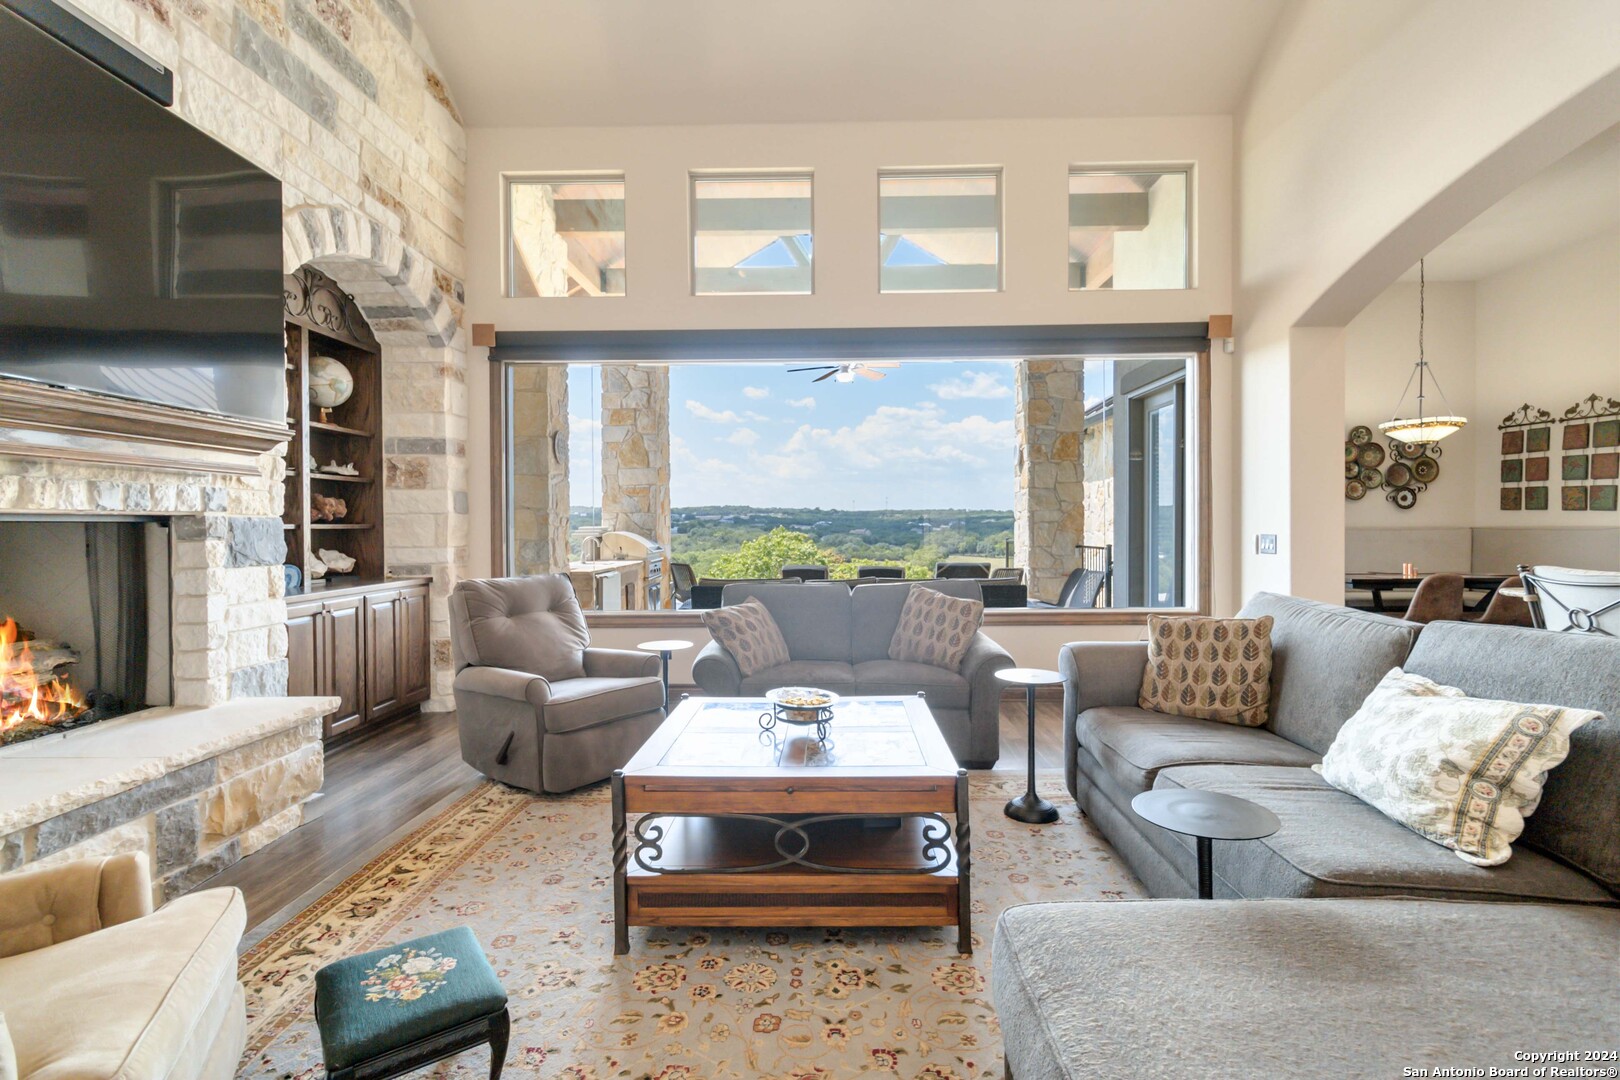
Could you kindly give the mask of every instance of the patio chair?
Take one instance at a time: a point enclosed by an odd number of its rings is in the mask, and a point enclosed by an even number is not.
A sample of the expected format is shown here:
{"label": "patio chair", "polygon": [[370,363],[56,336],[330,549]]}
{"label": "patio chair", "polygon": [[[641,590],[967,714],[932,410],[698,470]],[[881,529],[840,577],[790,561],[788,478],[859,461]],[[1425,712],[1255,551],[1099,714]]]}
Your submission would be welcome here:
{"label": "patio chair", "polygon": [[989,579],[991,566],[987,563],[943,562],[938,562],[935,568],[935,577],[939,579]]}
{"label": "patio chair", "polygon": [[1015,566],[993,568],[990,573],[990,579],[995,580],[1008,580],[1018,582],[1024,581],[1024,568]]}
{"label": "patio chair", "polygon": [[797,578],[803,581],[824,580],[828,579],[828,568],[824,565],[785,565],[781,571],[780,578]]}
{"label": "patio chair", "polygon": [[1620,572],[1593,571],[1553,566],[1520,567],[1519,571],[1525,587],[1533,621],[1537,628],[1563,632],[1595,633],[1620,638]]}
{"label": "patio chair", "polygon": [[694,570],[690,564],[672,561],[670,567],[673,586],[672,593],[677,605],[685,605],[690,602],[692,589],[696,582]]}
{"label": "patio chair", "polygon": [[887,566],[860,566],[857,570],[858,577],[867,578],[896,580],[905,579],[905,567]]}

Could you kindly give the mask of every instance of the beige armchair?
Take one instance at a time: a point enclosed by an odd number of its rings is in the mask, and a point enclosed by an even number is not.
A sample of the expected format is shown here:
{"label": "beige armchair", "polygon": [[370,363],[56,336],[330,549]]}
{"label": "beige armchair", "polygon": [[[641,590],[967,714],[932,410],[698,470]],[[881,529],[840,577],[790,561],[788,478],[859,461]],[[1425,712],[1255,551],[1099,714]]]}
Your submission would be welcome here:
{"label": "beige armchair", "polygon": [[236,976],[236,953],[245,925],[245,905],[237,889],[209,889],[178,898],[154,912],[147,856],[137,853],[74,862],[0,877],[0,1078],[78,1080],[118,1077],[122,1080],[222,1080],[234,1076],[245,1045],[246,1016],[243,989]]}
{"label": "beige armchair", "polygon": [[534,792],[561,793],[605,779],[631,757],[664,718],[660,660],[653,654],[590,647],[586,622],[567,575],[553,574],[519,578],[472,580],[459,583],[450,597],[451,635],[456,673],[454,687],[463,759],[492,778]]}

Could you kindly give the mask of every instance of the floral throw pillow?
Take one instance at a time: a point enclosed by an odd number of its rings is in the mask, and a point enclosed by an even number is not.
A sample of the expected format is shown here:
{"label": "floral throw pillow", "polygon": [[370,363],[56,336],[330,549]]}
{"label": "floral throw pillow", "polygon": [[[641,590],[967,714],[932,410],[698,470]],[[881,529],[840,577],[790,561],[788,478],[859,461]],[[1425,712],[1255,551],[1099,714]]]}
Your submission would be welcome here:
{"label": "floral throw pillow", "polygon": [[913,586],[909,591],[887,653],[892,660],[926,664],[955,671],[959,668],[982,621],[984,606],[981,600],[955,597],[923,586]]}
{"label": "floral throw pillow", "polygon": [[705,611],[702,617],[712,636],[736,661],[741,675],[745,677],[789,662],[791,657],[779,628],[765,606],[756,599],[750,599],[742,603]]}
{"label": "floral throw pillow", "polygon": [[1459,690],[1395,668],[1390,671],[1340,730],[1317,769],[1326,781],[1478,866],[1493,866],[1506,862],[1528,816],[1537,808],[1547,773],[1568,756],[1570,732],[1603,715],[1590,710],[1472,698]]}
{"label": "floral throw pillow", "polygon": [[1137,703],[1141,708],[1166,714],[1213,720],[1243,726],[1260,726],[1266,722],[1269,711],[1273,618],[1242,619],[1148,616],[1149,652]]}

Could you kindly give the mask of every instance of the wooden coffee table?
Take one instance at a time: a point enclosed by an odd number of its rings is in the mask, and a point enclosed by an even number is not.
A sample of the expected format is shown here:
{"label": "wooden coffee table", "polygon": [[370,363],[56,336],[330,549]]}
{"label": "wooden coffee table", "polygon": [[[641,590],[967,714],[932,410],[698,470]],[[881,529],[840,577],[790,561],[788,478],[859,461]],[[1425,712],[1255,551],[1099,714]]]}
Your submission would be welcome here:
{"label": "wooden coffee table", "polygon": [[684,698],[639,752],[611,779],[615,954],[628,952],[628,926],[957,926],[959,951],[970,952],[970,834],[966,770],[959,768],[921,695],[840,699],[825,744],[815,739],[815,729],[780,723],[770,732],[759,722],[770,706],[763,699]]}

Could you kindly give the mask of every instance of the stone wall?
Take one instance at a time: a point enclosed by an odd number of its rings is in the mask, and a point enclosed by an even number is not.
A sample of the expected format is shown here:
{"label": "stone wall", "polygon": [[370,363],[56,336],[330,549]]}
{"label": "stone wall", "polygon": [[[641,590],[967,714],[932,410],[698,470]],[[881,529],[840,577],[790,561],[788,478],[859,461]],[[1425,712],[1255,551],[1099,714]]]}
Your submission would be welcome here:
{"label": "stone wall", "polygon": [[[236,703],[211,710],[157,710],[108,721],[75,733],[72,740],[35,740],[0,759],[0,873],[131,851],[148,854],[157,903],[173,898],[302,824],[306,799],[321,787],[324,776],[321,709],[331,707],[331,699],[286,699]],[[45,767],[61,780],[57,789],[43,796],[30,776]]]}
{"label": "stone wall", "polygon": [[1014,531],[1015,561],[1026,569],[1030,597],[1055,603],[1069,572],[1077,566],[1074,546],[1085,541],[1086,494],[1080,442],[1086,428],[1081,359],[1045,359],[1022,361],[1017,365],[1015,429],[1020,449],[1017,468]]}
{"label": "stone wall", "polygon": [[[432,619],[434,690],[427,709],[451,707],[447,595],[467,565],[468,504],[466,359],[463,321],[465,138],[463,125],[405,0],[80,0],[80,7],[175,71],[176,113],[283,180],[285,270],[315,264],[354,296],[383,346],[386,560],[392,574],[433,576]],[[225,491],[230,515],[280,516],[284,463],[268,454],[256,481],[192,477],[28,463],[24,475],[126,491]],[[239,670],[261,667],[285,657],[285,635],[270,632],[280,595],[259,597],[244,575],[212,575],[207,580],[206,611],[245,604],[265,626],[231,626],[226,648],[235,666],[223,677],[209,659],[207,701]],[[32,499],[26,505],[41,509],[78,509],[71,490],[59,505]],[[245,693],[274,681],[241,677],[235,687]],[[97,502],[92,491],[83,496],[91,510],[123,510]],[[203,511],[182,494],[181,512]],[[209,564],[196,570],[240,569]],[[15,476],[20,467],[0,461]]]}
{"label": "stone wall", "polygon": [[569,559],[569,439],[567,366],[560,364],[530,364],[512,366],[512,506],[508,509],[513,523],[513,571],[520,575],[567,571]]}
{"label": "stone wall", "polygon": [[670,372],[667,365],[606,365],[601,368],[602,468],[602,523],[609,531],[629,531],[652,539],[668,550],[671,540],[670,444],[669,419]]}

